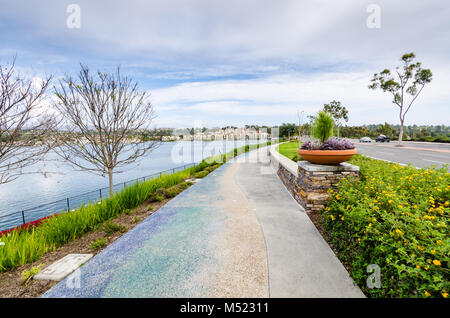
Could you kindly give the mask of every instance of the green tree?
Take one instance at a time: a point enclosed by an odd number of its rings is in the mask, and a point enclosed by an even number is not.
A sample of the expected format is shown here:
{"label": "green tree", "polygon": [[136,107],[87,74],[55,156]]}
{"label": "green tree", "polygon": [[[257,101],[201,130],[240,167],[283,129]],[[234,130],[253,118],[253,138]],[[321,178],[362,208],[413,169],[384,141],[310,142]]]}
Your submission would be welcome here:
{"label": "green tree", "polygon": [[333,100],[328,104],[324,104],[323,111],[331,115],[337,127],[338,135],[339,137],[339,131],[343,121],[348,122],[349,118],[348,117],[348,111],[345,106],[342,105],[340,101]]}
{"label": "green tree", "polygon": [[[402,56],[401,60],[403,64],[401,68],[397,67],[394,73],[387,69],[375,74],[368,87],[373,90],[377,89],[381,89],[385,92],[390,92],[393,96],[393,103],[399,107],[400,130],[399,135],[399,145],[402,142],[404,126],[404,122],[406,115],[426,84],[431,82],[432,78],[432,73],[430,69],[421,69],[421,62],[414,63],[415,53],[407,53]],[[407,95],[411,95],[410,100],[406,100]]]}
{"label": "green tree", "polygon": [[377,133],[392,137],[394,134],[394,130],[389,123],[385,122],[385,124],[380,126],[376,131],[377,131]]}
{"label": "green tree", "polygon": [[280,137],[289,137],[293,135],[297,132],[297,125],[292,123],[283,123],[279,128],[279,133]]}

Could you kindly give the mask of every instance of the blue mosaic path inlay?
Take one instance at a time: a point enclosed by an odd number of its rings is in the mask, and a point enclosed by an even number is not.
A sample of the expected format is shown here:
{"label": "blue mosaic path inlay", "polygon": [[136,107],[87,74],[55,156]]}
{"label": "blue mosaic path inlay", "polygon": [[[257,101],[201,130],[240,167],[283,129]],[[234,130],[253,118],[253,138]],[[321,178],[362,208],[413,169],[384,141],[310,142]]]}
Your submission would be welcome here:
{"label": "blue mosaic path inlay", "polygon": [[201,268],[209,268],[220,265],[215,256],[215,241],[222,231],[226,217],[219,207],[218,202],[224,199],[218,193],[218,179],[231,164],[227,163],[176,197],[109,246],[72,274],[45,293],[42,297],[201,297],[208,294],[208,283],[196,277]]}

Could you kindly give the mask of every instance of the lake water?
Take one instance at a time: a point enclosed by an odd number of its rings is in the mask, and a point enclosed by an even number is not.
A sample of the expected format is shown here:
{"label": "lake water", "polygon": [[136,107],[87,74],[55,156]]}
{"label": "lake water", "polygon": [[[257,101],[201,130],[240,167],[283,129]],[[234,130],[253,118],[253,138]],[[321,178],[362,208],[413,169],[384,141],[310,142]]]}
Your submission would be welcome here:
{"label": "lake water", "polygon": [[[59,160],[47,162],[38,167],[33,167],[34,171],[41,169],[52,172],[44,174],[34,174],[24,175],[9,183],[0,185],[0,230],[1,230],[22,224],[22,216],[20,211],[25,210],[26,222],[36,219],[43,216],[64,211],[67,205],[66,198],[78,196],[78,199],[69,200],[70,209],[75,208],[81,204],[97,198],[90,196],[79,196],[93,190],[97,196],[98,189],[108,187],[108,181],[107,176],[103,177],[84,171],[77,171],[69,165]],[[198,162],[202,159],[213,155],[226,153],[234,148],[263,141],[252,140],[222,141],[202,142],[198,141],[168,142],[161,143],[158,147],[139,161],[139,163],[131,166],[123,172],[114,174],[114,184],[121,184],[125,182],[191,163]],[[56,154],[49,154],[48,159],[57,159]],[[47,205],[47,203],[61,200],[53,204]],[[44,207],[35,209],[39,205],[44,205]],[[115,190],[121,190],[119,185]],[[107,195],[106,188],[103,193]],[[13,213],[13,216],[5,216]]]}

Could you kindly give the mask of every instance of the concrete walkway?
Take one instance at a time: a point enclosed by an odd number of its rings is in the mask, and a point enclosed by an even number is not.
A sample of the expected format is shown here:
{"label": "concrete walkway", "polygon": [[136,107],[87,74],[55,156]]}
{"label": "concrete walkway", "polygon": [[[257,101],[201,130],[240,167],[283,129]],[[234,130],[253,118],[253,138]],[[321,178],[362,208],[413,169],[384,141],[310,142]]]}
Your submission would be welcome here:
{"label": "concrete walkway", "polygon": [[[365,297],[359,288],[355,285],[347,272],[311,221],[302,207],[294,200],[272,168],[266,153],[262,152],[259,155],[259,163],[244,163],[240,164],[237,182],[254,207],[265,237],[268,258],[270,297]],[[255,152],[249,155],[250,162],[254,162]]]}
{"label": "concrete walkway", "polygon": [[302,209],[286,190],[268,161],[266,147],[227,163],[196,184],[182,193],[101,252],[75,272],[46,293],[43,297],[355,297],[363,297],[362,292],[355,286],[345,270]]}

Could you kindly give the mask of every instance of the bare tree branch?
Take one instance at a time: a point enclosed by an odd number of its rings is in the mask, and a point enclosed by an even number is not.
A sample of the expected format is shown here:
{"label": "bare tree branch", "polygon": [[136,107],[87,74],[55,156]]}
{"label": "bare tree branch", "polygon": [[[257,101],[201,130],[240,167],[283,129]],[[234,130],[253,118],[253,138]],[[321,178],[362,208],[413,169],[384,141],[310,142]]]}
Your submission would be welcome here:
{"label": "bare tree branch", "polygon": [[96,76],[92,76],[87,66],[81,65],[81,70],[77,79],[69,77],[60,81],[55,90],[58,101],[54,104],[62,116],[62,130],[57,140],[55,150],[58,155],[77,168],[94,173],[109,176],[110,194],[113,194],[113,172],[120,172],[125,168],[150,152],[159,144],[155,141],[142,141],[141,135],[147,132],[154,117],[154,110],[146,92],[140,92],[137,83],[130,78],[121,76],[120,67],[113,75],[97,72]]}
{"label": "bare tree branch", "polygon": [[15,64],[15,58],[10,66],[0,66],[0,184],[12,181],[21,175],[29,172],[25,172],[24,168],[30,166],[43,159],[45,155],[50,149],[44,141],[52,130],[55,124],[54,118],[41,106],[45,99],[45,94],[53,76],[43,79],[41,83],[37,84],[18,75],[14,70]]}

